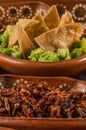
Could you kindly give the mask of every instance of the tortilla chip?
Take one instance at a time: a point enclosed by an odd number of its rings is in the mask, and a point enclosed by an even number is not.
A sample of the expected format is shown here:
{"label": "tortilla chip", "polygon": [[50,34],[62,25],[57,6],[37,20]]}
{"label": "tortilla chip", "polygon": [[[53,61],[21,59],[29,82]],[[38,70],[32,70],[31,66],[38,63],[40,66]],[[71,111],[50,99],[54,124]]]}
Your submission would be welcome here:
{"label": "tortilla chip", "polygon": [[17,25],[15,25],[11,31],[9,37],[8,48],[14,47],[12,46],[16,44],[18,39],[17,36]]}
{"label": "tortilla chip", "polygon": [[23,27],[18,24],[18,41],[21,53],[22,53],[23,57],[23,58],[27,58],[27,54],[28,56],[34,48],[34,46],[32,42],[23,28]]}
{"label": "tortilla chip", "polygon": [[62,26],[59,26],[59,27],[48,31],[42,34],[36,38],[35,39],[38,45],[45,50],[50,51],[56,51],[58,47],[59,48],[70,48],[75,42],[79,40],[83,33],[83,28],[81,24],[77,23],[73,23],[69,24],[66,24]]}
{"label": "tortilla chip", "polygon": [[34,25],[35,24],[39,23],[39,21],[32,19],[21,19],[17,22],[25,29],[29,27]]}
{"label": "tortilla chip", "polygon": [[29,19],[19,19],[18,22],[21,26],[25,28],[26,27],[27,27],[31,20]]}
{"label": "tortilla chip", "polygon": [[[38,23],[38,21],[37,20],[23,19],[19,19],[15,26],[14,27],[11,31],[10,35],[9,36],[9,40],[8,47],[10,48],[14,47],[12,46],[16,44],[18,40],[18,35],[17,37],[18,33],[17,35],[18,29],[17,25],[18,25],[19,23],[20,27],[21,25],[24,30],[28,25],[28,27],[33,26],[33,25]],[[32,37],[32,32],[30,30],[30,34]]]}
{"label": "tortilla chip", "polygon": [[46,32],[35,38],[36,43],[43,49],[47,51],[55,51],[57,49],[53,46],[52,42],[54,35],[55,32],[53,28],[52,30],[50,30]]}
{"label": "tortilla chip", "polygon": [[48,27],[47,27],[41,14],[42,13],[37,13],[36,16],[34,16],[32,20],[38,21],[39,22],[35,24],[27,27],[26,30],[27,33],[31,40],[34,44],[35,45],[37,45],[35,42],[34,38],[47,31],[48,31]]}
{"label": "tortilla chip", "polygon": [[32,25],[32,29],[34,30],[34,37],[36,37],[41,34],[49,30],[45,23],[45,22],[41,13],[40,12],[36,14],[33,18],[35,20],[39,21],[39,23],[38,23],[33,26]]}
{"label": "tortilla chip", "polygon": [[72,15],[68,10],[66,13],[65,11],[65,15],[64,13],[61,18],[60,25],[71,24],[69,23],[74,23],[74,21],[72,17]]}
{"label": "tortilla chip", "polygon": [[58,26],[60,22],[60,17],[58,13],[57,9],[55,5],[51,6],[51,7],[48,11],[44,19],[44,20],[46,24],[49,28],[50,29],[52,29],[58,27]]}

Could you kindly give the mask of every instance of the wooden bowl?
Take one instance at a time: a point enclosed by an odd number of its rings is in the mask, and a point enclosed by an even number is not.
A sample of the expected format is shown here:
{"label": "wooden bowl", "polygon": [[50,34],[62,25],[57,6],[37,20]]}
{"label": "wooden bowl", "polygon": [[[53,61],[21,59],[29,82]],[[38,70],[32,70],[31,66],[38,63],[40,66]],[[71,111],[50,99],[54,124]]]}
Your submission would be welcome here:
{"label": "wooden bowl", "polygon": [[1,54],[0,55],[0,67],[4,69],[5,71],[6,69],[6,72],[15,74],[20,75],[38,76],[74,76],[79,73],[85,70],[86,68],[86,54],[83,55],[77,58],[69,60],[57,62],[39,62],[26,60],[15,58]]}
{"label": "wooden bowl", "polygon": [[26,1],[26,0],[25,1],[21,0],[22,1],[18,0],[14,1],[8,0],[4,0],[6,1],[1,1],[0,6],[0,16],[1,14],[0,18],[0,22],[4,27],[4,25],[13,24],[19,19],[22,18],[32,18],[32,16],[34,16],[36,12],[40,12],[39,11],[44,15],[45,15],[47,10],[49,9],[49,5],[46,3],[40,1],[34,0],[31,1],[31,0]]}
{"label": "wooden bowl", "polygon": [[[77,130],[75,129],[82,130],[80,129],[85,130],[86,128],[86,119],[84,118],[78,118],[80,119],[73,118],[75,119],[60,118],[56,119],[50,118],[49,119],[45,118],[41,119],[42,118],[30,118],[20,117],[22,118],[18,117],[10,117],[0,116],[0,127],[6,127],[19,130],[25,130],[23,129],[28,130],[28,129],[31,130],[48,130],[46,129],[53,130],[57,130],[55,129],[62,130]],[[24,76],[8,75],[0,75],[0,82],[1,86],[9,88],[10,87],[14,84],[13,83],[22,78],[23,79],[26,81],[46,81],[50,86],[54,86],[58,88],[62,85],[64,90],[66,89],[70,91],[72,90],[70,89],[76,89],[82,92],[85,92],[86,90],[86,81],[77,80],[72,78],[64,77],[38,77]],[[69,85],[67,86],[71,86],[69,87],[65,86],[64,84]]]}
{"label": "wooden bowl", "polygon": [[[83,55],[75,59],[66,61],[56,62],[50,62],[46,63],[42,62],[35,62],[27,60],[25,60],[14,58],[1,54],[0,55],[0,67],[6,71],[6,73],[10,73],[22,75],[27,75],[42,76],[46,76],[44,75],[50,76],[59,75],[72,76],[77,74],[85,70],[86,68],[86,55]],[[35,1],[33,0],[32,1],[28,0],[29,1],[25,0],[17,0],[14,2],[13,2],[9,0],[5,0],[5,2],[2,0],[1,3],[1,8],[2,14],[0,18],[0,22],[1,22],[6,25],[10,23],[10,22],[13,23],[19,19],[19,18],[23,18],[25,17],[29,18],[33,16],[37,11],[40,11],[45,14],[48,9],[50,5],[55,4],[56,4],[58,9],[59,9],[59,13],[63,14],[66,9],[70,11],[72,13],[73,10],[75,6],[77,7],[81,7],[77,10],[79,11],[77,12],[81,12],[81,8],[83,8],[84,11],[85,0],[82,1],[82,0],[79,1],[71,0],[69,4],[68,0],[63,1],[65,0],[57,1],[59,0],[54,1],[50,1],[46,0],[47,1],[41,0],[41,2],[40,2],[36,0]],[[79,13],[76,20],[76,17],[73,18],[75,18],[74,20],[78,22],[82,22],[82,23],[86,22],[86,18],[82,19],[79,19],[81,16],[82,18],[81,13]],[[77,4],[78,6],[76,6]]]}

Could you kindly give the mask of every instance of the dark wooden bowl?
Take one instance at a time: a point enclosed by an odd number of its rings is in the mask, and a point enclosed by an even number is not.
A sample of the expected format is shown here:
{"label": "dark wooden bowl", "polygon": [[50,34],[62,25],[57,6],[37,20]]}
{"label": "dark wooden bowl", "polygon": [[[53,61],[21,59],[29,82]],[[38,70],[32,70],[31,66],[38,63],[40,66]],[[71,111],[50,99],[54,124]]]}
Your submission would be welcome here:
{"label": "dark wooden bowl", "polygon": [[[28,130],[57,130],[55,129],[62,130],[77,130],[75,129],[81,130],[85,130],[86,128],[86,119],[84,118],[79,119],[73,118],[75,119],[60,118],[56,119],[50,118],[49,119],[43,118],[44,119],[38,118],[28,118],[20,117],[22,118],[16,117],[10,117],[0,116],[0,127],[4,127],[20,130],[25,130],[23,129]],[[63,86],[64,91],[66,89],[70,91],[72,90],[70,89],[76,89],[80,91],[85,92],[86,90],[86,81],[77,80],[72,78],[64,77],[38,77],[24,76],[8,75],[0,75],[0,83],[3,87],[7,87],[8,88],[12,86],[16,81],[17,80],[21,79],[22,78],[26,81],[46,81],[50,86],[54,86],[58,88],[60,88],[60,85],[64,85]],[[65,86],[64,84],[66,84],[71,87],[69,87]]]}

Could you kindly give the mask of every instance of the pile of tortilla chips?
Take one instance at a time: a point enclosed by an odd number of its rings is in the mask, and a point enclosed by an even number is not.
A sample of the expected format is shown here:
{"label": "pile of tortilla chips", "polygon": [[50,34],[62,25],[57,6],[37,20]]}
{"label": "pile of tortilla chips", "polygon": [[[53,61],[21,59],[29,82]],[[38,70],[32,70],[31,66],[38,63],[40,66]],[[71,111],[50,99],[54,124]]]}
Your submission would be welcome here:
{"label": "pile of tortilla chips", "polygon": [[50,51],[56,51],[58,47],[59,48],[69,48],[71,47],[73,43],[79,40],[83,33],[83,28],[81,24],[79,23],[75,23],[73,20],[70,12],[65,12],[65,15],[64,13],[60,19],[60,17],[58,13],[57,9],[55,5],[51,6],[46,15],[46,16],[43,17],[41,13],[37,13],[32,19],[19,19],[18,21],[11,31],[9,38],[9,42],[8,47],[10,48],[14,46],[17,42],[19,44],[20,50],[23,56],[23,58],[27,58],[27,55],[29,55],[33,49],[39,46],[45,50]]}

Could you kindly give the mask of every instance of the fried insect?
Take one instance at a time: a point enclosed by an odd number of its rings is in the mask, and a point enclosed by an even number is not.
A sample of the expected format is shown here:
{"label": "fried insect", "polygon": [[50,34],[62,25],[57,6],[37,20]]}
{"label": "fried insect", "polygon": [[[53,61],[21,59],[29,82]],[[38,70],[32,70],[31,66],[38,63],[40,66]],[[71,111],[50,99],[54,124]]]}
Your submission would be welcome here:
{"label": "fried insect", "polygon": [[57,90],[56,87],[50,87],[45,81],[39,82],[31,82],[27,84],[19,82],[16,86],[14,86],[11,88],[10,89],[4,88],[0,90],[0,115],[1,115],[5,114],[9,116],[26,117],[31,117],[50,118],[86,118],[86,92],[84,92],[84,93],[77,90],[68,91],[64,90]]}

